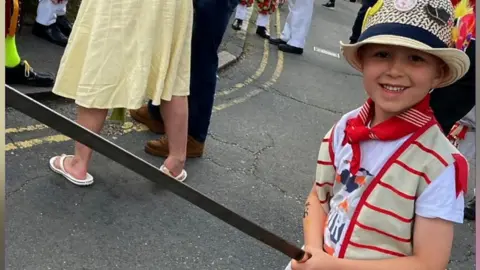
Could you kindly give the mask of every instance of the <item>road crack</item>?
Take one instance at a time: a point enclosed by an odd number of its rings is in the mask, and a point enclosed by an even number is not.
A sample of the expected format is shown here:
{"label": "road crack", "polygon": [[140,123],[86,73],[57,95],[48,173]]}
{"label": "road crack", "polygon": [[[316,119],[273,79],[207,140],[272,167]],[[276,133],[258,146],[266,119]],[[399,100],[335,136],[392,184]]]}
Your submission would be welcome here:
{"label": "road crack", "polygon": [[276,146],[274,138],[268,133],[263,133],[264,136],[268,137],[269,141],[267,144],[257,151],[253,151],[238,144],[224,140],[213,134],[209,132],[209,136],[216,141],[232,146],[237,147],[246,151],[247,151],[253,155],[253,161],[249,168],[245,169],[241,168],[231,168],[222,164],[221,164],[214,159],[208,157],[204,157],[204,159],[226,170],[231,172],[235,172],[246,173],[253,176],[255,180],[259,181],[276,190],[289,197],[294,199],[297,203],[302,204],[304,203],[304,199],[296,196],[291,195],[288,191],[273,183],[267,181],[260,176],[258,174],[261,169],[258,163],[261,156],[267,151],[273,148]]}
{"label": "road crack", "polygon": [[267,89],[268,88],[263,89],[264,91],[289,99],[305,105],[309,106],[328,112],[335,115],[338,114],[343,114],[343,112],[327,108],[322,107],[318,105],[312,104],[301,100],[286,94],[282,92],[274,87],[270,87]]}
{"label": "road crack", "polygon": [[15,144],[15,142],[12,137],[8,134],[5,134],[5,138],[11,143]]}
{"label": "road crack", "polygon": [[243,170],[239,168],[236,169],[222,164],[218,162],[214,159],[209,157],[203,157],[203,159],[204,159],[223,169],[224,169],[228,172],[243,172]]}
{"label": "road crack", "polygon": [[[11,147],[12,148],[18,147],[18,146],[16,142],[9,134],[5,134],[5,139],[7,140],[5,145],[6,147],[5,152],[7,152],[12,151]],[[8,140],[8,144],[7,142]],[[13,144],[13,147],[12,146]],[[13,152],[12,153],[13,155]]]}
{"label": "road crack", "polygon": [[10,197],[15,194],[19,191],[23,189],[24,187],[28,185],[35,180],[39,178],[45,177],[45,176],[49,174],[46,174],[42,175],[38,175],[34,177],[30,178],[25,181],[17,188],[9,192],[6,192],[5,196],[7,200]]}
{"label": "road crack", "polygon": [[265,146],[258,150],[257,152],[253,153],[254,159],[252,165],[249,170],[249,172],[257,178],[256,171],[260,170],[259,169],[258,164],[257,164],[260,157],[263,153],[264,152],[270,149],[275,147],[275,142],[273,138],[270,134],[266,133],[264,134],[269,138],[270,142]]}
{"label": "road crack", "polygon": [[250,153],[254,154],[255,152],[250,149],[247,148],[242,146],[239,144],[232,142],[226,141],[222,139],[216,135],[212,133],[208,133],[209,136],[214,140],[228,145],[242,149],[249,152]]}
{"label": "road crack", "polygon": [[258,171],[259,172],[261,168],[258,166],[258,162],[261,156],[265,152],[275,147],[275,140],[270,134],[266,133],[264,134],[270,139],[270,143],[263,147],[261,149],[254,153],[254,159],[252,165],[249,170],[250,174],[255,177],[256,180],[261,182],[279,191],[286,196],[290,197],[294,199],[299,203],[303,203],[302,199],[296,196],[294,196],[288,193],[288,191],[273,183],[267,181],[263,178],[258,175]]}

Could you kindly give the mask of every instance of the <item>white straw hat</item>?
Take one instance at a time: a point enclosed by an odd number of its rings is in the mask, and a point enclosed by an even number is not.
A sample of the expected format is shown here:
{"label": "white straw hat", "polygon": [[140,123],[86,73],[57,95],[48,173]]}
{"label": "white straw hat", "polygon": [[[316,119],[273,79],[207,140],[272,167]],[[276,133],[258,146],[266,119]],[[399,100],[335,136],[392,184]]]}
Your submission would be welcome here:
{"label": "white straw hat", "polygon": [[362,32],[357,43],[353,44],[345,44],[340,42],[343,55],[347,62],[361,72],[361,63],[358,54],[358,49],[365,44],[378,44],[402,46],[411,48],[426,52],[436,56],[443,60],[448,66],[448,71],[443,81],[438,87],[439,88],[449,85],[453,83],[465,75],[470,66],[470,61],[467,55],[462,51],[452,47],[453,43],[452,38],[452,31],[454,24],[454,10],[450,0],[378,0],[376,4],[368,10],[365,16]]}

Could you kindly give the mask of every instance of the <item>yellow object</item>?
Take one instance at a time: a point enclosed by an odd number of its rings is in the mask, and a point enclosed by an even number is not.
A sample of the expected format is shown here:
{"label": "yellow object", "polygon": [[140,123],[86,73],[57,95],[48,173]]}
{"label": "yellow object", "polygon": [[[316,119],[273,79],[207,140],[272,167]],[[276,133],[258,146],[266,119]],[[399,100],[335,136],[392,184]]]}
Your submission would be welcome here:
{"label": "yellow object", "polygon": [[124,108],[115,108],[112,113],[110,117],[110,120],[115,121],[119,121],[123,124],[126,120],[126,109]]}
{"label": "yellow object", "polygon": [[191,38],[193,18],[193,1],[165,0],[82,0],[69,41],[61,60],[55,85],[52,92],[63,97],[74,99],[77,105],[88,108],[109,109],[115,108],[138,109],[143,105],[146,98],[151,99],[154,105],[159,105],[162,100],[170,101],[172,96],[189,96],[190,72]]}
{"label": "yellow object", "polygon": [[18,0],[12,0],[13,8],[12,14],[8,31],[8,36],[14,37],[16,34],[20,9]]}
{"label": "yellow object", "polygon": [[473,9],[470,4],[469,0],[461,0],[461,1],[457,3],[457,4],[454,8],[454,18],[458,19],[465,15],[473,12]]}
{"label": "yellow object", "polygon": [[364,17],[362,25],[362,33],[365,29],[365,28],[368,18],[378,12],[383,5],[383,0],[378,0],[373,6],[368,9]]}
{"label": "yellow object", "polygon": [[5,39],[5,66],[11,68],[15,67],[21,63],[21,59],[18,53],[16,46],[15,36],[6,36]]}
{"label": "yellow object", "polygon": [[[461,33],[460,32],[458,20],[461,20],[461,18],[467,15],[473,14],[474,12],[473,8],[470,4],[469,0],[460,0],[454,8],[454,18],[457,22],[455,26],[453,27],[452,32],[452,40],[456,43],[460,37]],[[473,26],[474,28],[470,30],[474,31],[475,27],[473,24]]]}

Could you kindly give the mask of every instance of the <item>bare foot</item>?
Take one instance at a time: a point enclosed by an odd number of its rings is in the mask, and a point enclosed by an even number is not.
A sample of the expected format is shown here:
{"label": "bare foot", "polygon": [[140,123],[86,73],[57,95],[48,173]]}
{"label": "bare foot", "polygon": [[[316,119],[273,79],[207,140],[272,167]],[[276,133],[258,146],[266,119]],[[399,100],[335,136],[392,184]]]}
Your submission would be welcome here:
{"label": "bare foot", "polygon": [[172,176],[176,177],[181,174],[183,169],[184,169],[185,163],[185,161],[183,161],[175,157],[169,156],[168,156],[164,163],[164,166],[169,170],[172,175]]}
{"label": "bare foot", "polygon": [[[74,166],[77,164],[74,159],[76,158],[72,157],[65,157],[63,166],[65,171],[75,178],[80,180],[85,179],[85,181],[87,177],[87,173],[86,169],[77,168],[80,166]],[[55,159],[54,163],[54,167],[60,170],[61,170],[60,161],[61,156],[59,156]]]}

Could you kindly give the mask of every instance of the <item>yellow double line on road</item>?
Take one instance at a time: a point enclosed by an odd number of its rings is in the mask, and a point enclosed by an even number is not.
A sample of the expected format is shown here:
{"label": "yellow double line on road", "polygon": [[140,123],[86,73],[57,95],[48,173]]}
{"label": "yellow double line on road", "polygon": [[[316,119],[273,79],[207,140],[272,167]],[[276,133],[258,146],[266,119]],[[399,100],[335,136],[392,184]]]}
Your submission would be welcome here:
{"label": "yellow double line on road", "polygon": [[[262,88],[257,88],[245,94],[244,96],[234,99],[222,104],[214,106],[213,112],[219,111],[225,109],[234,105],[242,103],[259,94],[272,85],[277,81],[281,74],[283,70],[284,60],[284,56],[283,51],[277,50],[277,62],[276,67],[273,74],[271,78],[260,87]],[[253,78],[259,78],[263,72],[268,61],[269,47],[268,40],[264,40],[264,52],[263,56],[262,61],[258,70],[250,77],[243,83],[243,87],[252,82],[253,82]],[[280,13],[277,9],[276,16],[276,33],[278,37],[281,35]],[[219,93],[225,92],[229,94],[234,92],[238,90],[234,88],[223,91]]]}
{"label": "yellow double line on road", "polygon": [[[283,52],[278,50],[277,54],[278,56],[276,67],[271,78],[260,87],[246,93],[244,96],[230,100],[228,102],[214,106],[213,112],[217,112],[225,109],[237,104],[240,104],[261,93],[276,82],[280,76],[283,70],[284,57]],[[31,148],[35,146],[46,144],[66,142],[71,140],[70,138],[61,134],[5,144],[5,152]],[[254,74],[241,83],[235,85],[235,86],[219,92],[215,95],[220,96],[225,96],[244,88],[259,78],[263,73],[268,63],[269,51],[269,45],[268,40],[265,40],[262,58],[259,67]],[[23,127],[9,128],[5,130],[6,134],[14,134],[26,132],[32,132],[46,129],[50,129],[47,125],[40,124]],[[131,122],[125,122],[121,128],[121,135],[129,133],[133,131],[138,132],[143,132],[148,130],[148,128],[142,124]],[[281,27],[280,22],[280,15],[278,11],[276,13],[276,28],[277,36],[280,36],[280,31]]]}
{"label": "yellow double line on road", "polygon": [[[39,145],[50,143],[55,143],[66,142],[72,139],[62,134],[47,136],[45,137],[5,144],[5,151],[11,151],[19,149],[25,149],[33,147]],[[149,129],[144,125],[131,122],[126,122],[120,127],[121,131],[121,135],[129,133],[133,131],[140,132],[146,131]],[[10,128],[6,129],[6,134],[12,134],[19,133],[27,131],[37,131],[47,129],[50,127],[42,124],[38,124],[19,128]]]}
{"label": "yellow double line on road", "polygon": [[235,84],[233,87],[228,88],[228,89],[217,92],[216,95],[217,97],[230,95],[231,94],[245,87],[256,80],[263,74],[266,67],[268,63],[269,53],[269,43],[267,39],[265,39],[264,42],[263,47],[264,45],[262,58],[259,66],[252,76],[248,77],[244,82]]}

